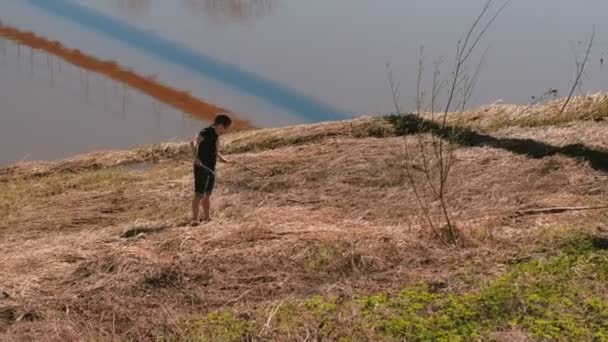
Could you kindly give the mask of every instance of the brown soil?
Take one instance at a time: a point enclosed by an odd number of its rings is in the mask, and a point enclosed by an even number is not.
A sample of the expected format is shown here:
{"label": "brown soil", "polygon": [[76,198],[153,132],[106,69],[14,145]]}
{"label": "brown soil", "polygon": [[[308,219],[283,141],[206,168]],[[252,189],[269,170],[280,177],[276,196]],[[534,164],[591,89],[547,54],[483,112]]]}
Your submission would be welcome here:
{"label": "brown soil", "polygon": [[[180,110],[188,114],[208,121],[213,119],[217,114],[228,112],[226,110],[197,98],[184,91],[162,84],[152,78],[140,75],[119,65],[114,61],[103,61],[93,56],[85,54],[81,51],[67,48],[59,42],[46,39],[29,32],[25,32],[18,29],[0,24],[0,35],[18,43],[49,53],[63,59],[67,62],[84,69],[104,75],[116,81],[123,83],[152,97],[165,104]],[[242,129],[253,128],[250,122],[235,118],[234,123],[236,129]]]}

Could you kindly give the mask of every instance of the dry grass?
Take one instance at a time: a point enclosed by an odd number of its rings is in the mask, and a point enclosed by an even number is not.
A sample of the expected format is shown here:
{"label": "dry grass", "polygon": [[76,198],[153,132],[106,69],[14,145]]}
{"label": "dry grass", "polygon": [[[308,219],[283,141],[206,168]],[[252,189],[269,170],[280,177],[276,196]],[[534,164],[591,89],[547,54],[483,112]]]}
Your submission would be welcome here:
{"label": "dry grass", "polygon": [[[454,113],[449,115],[449,122],[454,125],[469,127],[489,132],[494,132],[509,128],[548,127],[556,128],[569,124],[588,121],[601,121],[608,116],[608,94],[601,93],[592,95],[573,98],[563,116],[557,116],[563,100],[555,100],[545,104],[529,105],[490,105],[471,111],[458,114]],[[340,138],[359,138],[372,137],[381,138],[399,135],[394,126],[383,118],[371,117],[346,121],[323,123],[282,128],[251,130],[232,134],[226,137],[224,148],[226,153],[237,153],[258,152],[283,147],[310,144]],[[111,151],[92,153],[57,162],[42,163],[38,162],[20,163],[0,169],[0,183],[16,178],[39,177],[52,174],[90,170],[166,160],[189,159],[190,153],[187,143],[165,143],[160,145],[148,146],[129,151]]]}
{"label": "dry grass", "polygon": [[603,93],[593,94],[593,95],[574,97],[568,105],[564,113],[560,116],[560,111],[563,105],[565,99],[553,100],[549,102],[532,105],[503,105],[497,104],[486,106],[474,111],[464,113],[462,116],[455,115],[451,115],[451,120],[453,123],[462,122],[468,126],[483,129],[487,131],[493,131],[507,127],[528,127],[551,126],[560,126],[577,121],[601,121],[608,117],[608,94]]}
{"label": "dry grass", "polygon": [[[601,121],[608,117],[608,94],[601,93],[587,96],[574,97],[563,114],[559,115],[564,99],[554,100],[549,102],[532,105],[509,105],[495,104],[462,113],[452,113],[448,115],[448,121],[451,125],[469,127],[486,132],[494,132],[504,128],[513,127],[525,128],[529,127],[560,126],[579,121]],[[231,136],[226,147],[228,153],[237,153],[261,151],[286,146],[291,146],[317,142],[334,138],[388,137],[398,135],[394,127],[381,118],[362,118],[344,122],[333,122],[284,128],[266,129],[242,132]],[[422,116],[429,119],[433,116],[427,113]]]}
{"label": "dry grass", "polygon": [[395,135],[393,127],[381,118],[361,118],[356,120],[322,123],[296,126],[284,128],[266,129],[243,132],[231,135],[227,140],[226,148],[226,152],[232,153],[257,152],[281,147],[299,145],[324,141],[328,139],[340,138],[385,137]]}
{"label": "dry grass", "polygon": [[[603,203],[608,189],[604,173],[579,160],[559,153],[538,159],[490,146],[457,149],[450,201],[459,228],[467,238],[464,250],[445,250],[420,226],[421,218],[411,190],[404,181],[403,138],[395,136],[394,128],[384,119],[361,119],[353,121],[238,133],[225,139],[226,149],[234,154],[230,157],[268,176],[264,178],[235,164],[220,167],[213,222],[197,228],[187,227],[191,186],[189,153],[186,144],[172,144],[126,152],[97,153],[60,162],[17,165],[0,171],[0,295],[0,329],[0,340],[67,340],[129,338],[152,340],[166,329],[174,331],[176,319],[227,307],[237,312],[291,298],[301,298],[315,294],[329,294],[348,298],[358,293],[389,292],[417,282],[445,282],[448,289],[460,292],[503,270],[502,263],[537,250],[547,236],[563,234],[564,229],[594,229],[608,220],[608,211],[580,212],[515,218],[512,214],[519,208]],[[493,132],[494,137],[532,138],[557,147],[575,142],[599,149],[605,148],[606,123],[572,121],[571,125],[547,128],[502,128]],[[421,157],[411,156],[414,163]]]}

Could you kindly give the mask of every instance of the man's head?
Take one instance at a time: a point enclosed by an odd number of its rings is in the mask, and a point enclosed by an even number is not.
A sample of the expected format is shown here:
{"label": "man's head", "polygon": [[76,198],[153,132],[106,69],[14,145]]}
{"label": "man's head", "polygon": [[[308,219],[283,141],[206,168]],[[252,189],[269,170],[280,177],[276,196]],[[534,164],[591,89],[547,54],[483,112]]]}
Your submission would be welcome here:
{"label": "man's head", "polygon": [[215,117],[214,122],[214,126],[218,135],[224,134],[229,128],[232,124],[232,120],[226,115],[222,114]]}

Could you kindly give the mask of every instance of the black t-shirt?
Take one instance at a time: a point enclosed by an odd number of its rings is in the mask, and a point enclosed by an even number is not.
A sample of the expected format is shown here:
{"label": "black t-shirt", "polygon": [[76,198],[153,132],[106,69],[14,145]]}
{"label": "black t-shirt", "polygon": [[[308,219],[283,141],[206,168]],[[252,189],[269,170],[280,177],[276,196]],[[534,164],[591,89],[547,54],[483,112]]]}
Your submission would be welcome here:
{"label": "black t-shirt", "polygon": [[217,159],[217,153],[218,135],[213,127],[209,127],[204,129],[200,133],[200,139],[202,139],[198,146],[197,156],[199,161],[205,166],[211,169],[211,170],[215,170]]}

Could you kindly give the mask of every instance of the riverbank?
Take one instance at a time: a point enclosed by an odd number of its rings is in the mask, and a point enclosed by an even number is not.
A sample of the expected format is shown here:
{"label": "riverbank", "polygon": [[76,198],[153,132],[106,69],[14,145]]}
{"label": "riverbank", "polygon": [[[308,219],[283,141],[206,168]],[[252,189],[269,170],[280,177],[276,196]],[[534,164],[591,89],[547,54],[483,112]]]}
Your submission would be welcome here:
{"label": "riverbank", "polygon": [[100,152],[55,162],[21,164],[0,170],[0,340],[96,340],[128,338],[143,340],[339,340],[427,340],[458,337],[464,340],[606,340],[608,260],[606,237],[608,209],[517,215],[523,209],[604,205],[606,201],[608,96],[600,95],[574,99],[568,113],[558,116],[558,102],[535,106],[489,106],[449,120],[465,133],[456,152],[449,201],[454,219],[465,238],[463,249],[444,248],[424,226],[415,196],[404,177],[404,145],[417,143],[402,136],[409,117],[366,118],[340,122],[240,132],[225,137],[224,148],[231,158],[264,175],[234,164],[221,166],[215,201],[214,222],[196,228],[188,227],[191,173],[188,144],[165,144],[128,151]]}

